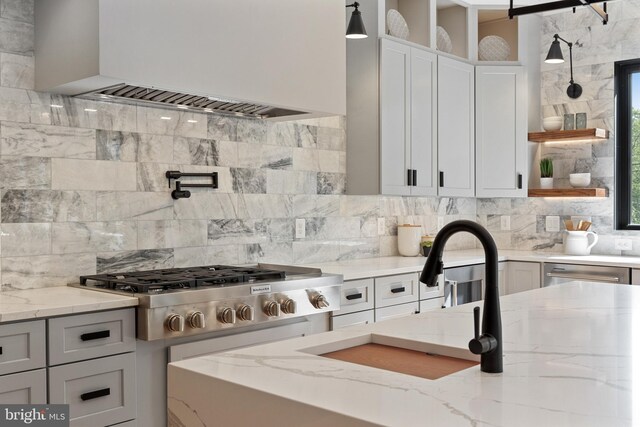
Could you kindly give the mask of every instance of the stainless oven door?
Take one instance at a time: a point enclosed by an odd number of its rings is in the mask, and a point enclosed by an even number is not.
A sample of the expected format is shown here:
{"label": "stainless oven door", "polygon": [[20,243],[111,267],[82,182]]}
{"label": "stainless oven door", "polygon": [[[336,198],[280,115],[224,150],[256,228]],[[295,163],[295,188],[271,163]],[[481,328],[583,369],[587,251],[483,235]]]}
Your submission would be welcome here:
{"label": "stainless oven door", "polygon": [[614,284],[630,284],[630,269],[622,267],[599,266],[564,264],[544,263],[544,280],[543,287],[565,283],[572,281],[595,282],[600,282]]}
{"label": "stainless oven door", "polygon": [[450,307],[481,300],[483,299],[484,291],[485,269],[484,264],[445,269],[444,272],[444,303],[443,307]]}

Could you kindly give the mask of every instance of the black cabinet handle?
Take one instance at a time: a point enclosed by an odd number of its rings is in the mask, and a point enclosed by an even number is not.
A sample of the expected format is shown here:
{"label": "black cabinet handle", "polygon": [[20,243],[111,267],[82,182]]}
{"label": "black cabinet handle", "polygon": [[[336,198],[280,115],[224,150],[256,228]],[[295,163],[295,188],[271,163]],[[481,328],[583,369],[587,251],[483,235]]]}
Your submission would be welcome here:
{"label": "black cabinet handle", "polygon": [[391,292],[395,294],[396,293],[406,292],[405,291],[405,287],[397,287],[399,288],[395,288],[391,289]]}
{"label": "black cabinet handle", "polygon": [[94,391],[85,393],[80,395],[80,398],[84,401],[95,399],[101,397],[110,395],[110,388],[106,388]]}
{"label": "black cabinet handle", "polygon": [[0,355],[4,354],[3,353],[3,349],[1,345],[0,347]]}
{"label": "black cabinet handle", "polygon": [[439,173],[439,185],[440,187],[444,187],[444,173],[445,172],[441,171]]}
{"label": "black cabinet handle", "polygon": [[363,295],[362,293],[357,293],[355,294],[347,295],[344,297],[348,300],[362,299]]}
{"label": "black cabinet handle", "polygon": [[80,337],[82,341],[88,341],[98,339],[106,338],[110,337],[110,331],[108,330],[103,330],[105,331],[101,331],[95,332],[82,334]]}
{"label": "black cabinet handle", "polygon": [[523,185],[522,182],[522,174],[519,173],[517,177],[518,179],[518,189],[522,189],[523,188],[522,185]]}
{"label": "black cabinet handle", "polygon": [[412,180],[413,186],[417,186],[417,170],[412,170]]}
{"label": "black cabinet handle", "polygon": [[413,170],[409,169],[407,171],[407,184],[408,186],[412,186],[413,185],[412,178],[412,171]]}

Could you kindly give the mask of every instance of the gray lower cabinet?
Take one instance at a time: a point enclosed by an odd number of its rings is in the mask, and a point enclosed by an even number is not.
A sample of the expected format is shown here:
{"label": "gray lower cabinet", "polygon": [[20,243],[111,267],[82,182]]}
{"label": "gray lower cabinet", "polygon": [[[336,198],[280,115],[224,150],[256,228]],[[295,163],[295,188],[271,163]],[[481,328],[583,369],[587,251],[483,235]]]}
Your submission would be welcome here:
{"label": "gray lower cabinet", "polygon": [[49,320],[49,365],[55,365],[133,351],[135,347],[135,318],[133,310],[126,309],[53,318]]}
{"label": "gray lower cabinet", "polygon": [[135,353],[130,353],[53,367],[49,368],[49,403],[56,404],[69,404],[71,422],[71,426],[105,426],[129,420],[135,418],[136,414]]}
{"label": "gray lower cabinet", "polygon": [[37,320],[0,325],[0,404],[47,404],[47,385],[46,364],[46,347],[45,320]]}
{"label": "gray lower cabinet", "polygon": [[0,327],[0,375],[41,368],[45,366],[45,320],[39,320],[2,325]]}
{"label": "gray lower cabinet", "polygon": [[0,404],[70,404],[71,426],[87,426],[96,427],[116,425],[127,427],[136,425],[135,339],[135,308],[124,309],[5,324],[0,324]]}
{"label": "gray lower cabinet", "polygon": [[47,380],[46,369],[35,370],[0,376],[0,404],[47,404]]}

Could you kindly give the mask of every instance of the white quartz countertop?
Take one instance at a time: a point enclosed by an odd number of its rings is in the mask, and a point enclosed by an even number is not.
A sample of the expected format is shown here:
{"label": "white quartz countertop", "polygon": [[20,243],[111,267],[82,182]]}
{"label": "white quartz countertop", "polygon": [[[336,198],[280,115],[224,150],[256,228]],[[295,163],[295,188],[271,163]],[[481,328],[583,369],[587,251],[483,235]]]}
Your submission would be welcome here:
{"label": "white quartz countertop", "polygon": [[485,374],[476,366],[436,380],[430,380],[325,358],[315,354],[369,341],[391,342],[408,347],[430,343],[452,347],[466,354],[467,344],[472,334],[472,304],[361,326],[177,362],[169,365],[169,400],[170,418],[188,425],[247,425],[276,426],[297,419],[296,426],[340,425],[433,426],[601,426],[640,425],[640,286],[573,283],[514,294],[501,298],[504,354],[504,373]]}
{"label": "white quartz countertop", "polygon": [[[416,272],[421,271],[426,260],[424,256],[410,257],[394,256],[387,257],[360,259],[311,264],[307,266],[319,268],[324,272],[344,275],[344,280],[353,280],[365,278]],[[546,253],[527,251],[505,250],[498,250],[499,261],[549,262],[554,263],[577,264],[612,266],[635,268],[640,268],[640,257],[600,255],[578,256],[567,255],[556,253]],[[472,250],[445,251],[443,258],[445,268],[449,268],[467,265],[484,263],[484,252],[480,249]]]}
{"label": "white quartz countertop", "polygon": [[0,322],[7,322],[28,319],[34,319],[62,315],[137,306],[138,298],[63,286],[37,289],[3,291],[0,295]]}

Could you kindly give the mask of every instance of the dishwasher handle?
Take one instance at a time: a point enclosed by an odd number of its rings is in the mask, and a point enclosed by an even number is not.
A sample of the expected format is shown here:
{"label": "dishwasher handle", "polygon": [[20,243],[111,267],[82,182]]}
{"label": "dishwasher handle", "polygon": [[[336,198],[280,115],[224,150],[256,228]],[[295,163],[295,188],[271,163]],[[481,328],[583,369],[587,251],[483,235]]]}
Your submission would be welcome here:
{"label": "dishwasher handle", "polygon": [[576,280],[589,281],[601,282],[614,283],[620,283],[620,278],[615,276],[605,276],[585,274],[580,273],[576,274],[570,273],[557,273],[553,271],[547,273],[547,277],[554,278],[560,278]]}

